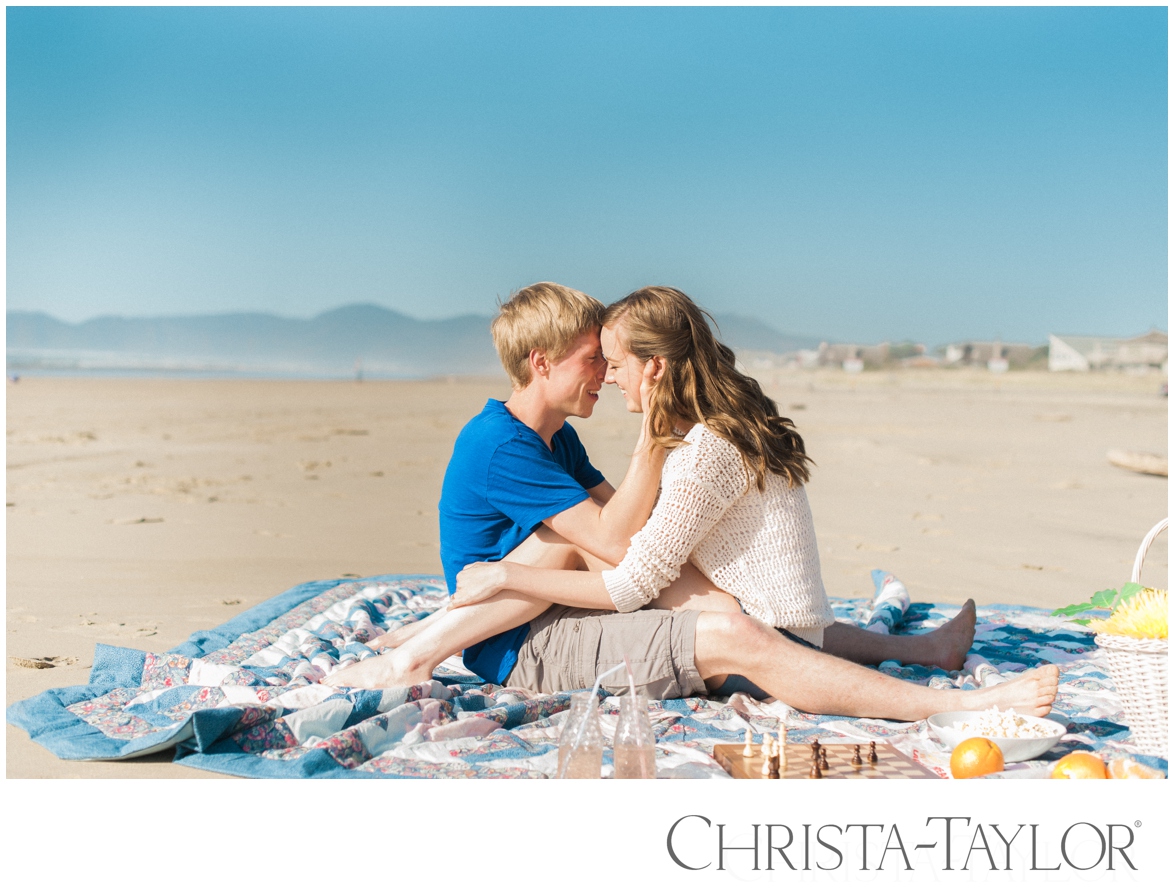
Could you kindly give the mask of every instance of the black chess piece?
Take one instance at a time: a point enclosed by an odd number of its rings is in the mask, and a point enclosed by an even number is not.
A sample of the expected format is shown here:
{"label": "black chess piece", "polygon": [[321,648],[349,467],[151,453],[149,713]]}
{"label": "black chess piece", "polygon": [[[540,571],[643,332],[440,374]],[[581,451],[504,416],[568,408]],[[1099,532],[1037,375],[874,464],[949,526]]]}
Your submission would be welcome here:
{"label": "black chess piece", "polygon": [[863,761],[861,757],[861,749],[860,745],[855,745],[854,754],[851,760],[851,764],[858,767],[862,765]]}
{"label": "black chess piece", "polygon": [[827,770],[829,767],[826,751],[827,748],[821,747],[820,751],[819,760],[820,769]]}
{"label": "black chess piece", "polygon": [[869,755],[868,759],[870,764],[874,764],[878,763],[878,756],[876,750],[876,742],[870,742],[870,748]]}
{"label": "black chess piece", "polygon": [[809,778],[816,779],[820,779],[824,776],[821,771],[818,757],[815,757],[812,762]]}
{"label": "black chess piece", "polygon": [[770,757],[768,777],[770,779],[780,779],[780,758],[777,754]]}

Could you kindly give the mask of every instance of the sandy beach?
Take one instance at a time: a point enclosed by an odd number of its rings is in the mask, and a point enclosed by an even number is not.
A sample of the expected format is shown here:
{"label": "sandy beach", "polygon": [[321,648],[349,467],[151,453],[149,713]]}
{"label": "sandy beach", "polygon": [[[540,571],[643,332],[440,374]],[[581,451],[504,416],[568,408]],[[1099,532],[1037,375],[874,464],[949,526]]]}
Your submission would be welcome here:
{"label": "sandy beach", "polygon": [[[445,465],[458,430],[488,399],[509,394],[504,378],[398,382],[315,382],[26,378],[7,387],[7,704],[49,688],[86,682],[96,642],[161,651],[305,580],[387,573],[440,573],[436,505]],[[1167,481],[1110,466],[1105,455],[1110,448],[1167,453],[1167,405],[1157,376],[911,371],[889,373],[765,372],[763,385],[798,426],[817,465],[809,488],[826,588],[833,597],[871,594],[870,568],[896,572],[916,600],[1059,606],[1127,580],[1138,542],[1167,511]],[[62,763],[13,727],[7,727],[7,777],[219,777],[170,764],[170,753],[127,763]],[[614,484],[622,478],[638,426],[615,392],[606,391],[592,419],[574,423],[595,463]],[[1151,550],[1143,580],[1158,587],[1167,584],[1167,545],[1163,535]]]}

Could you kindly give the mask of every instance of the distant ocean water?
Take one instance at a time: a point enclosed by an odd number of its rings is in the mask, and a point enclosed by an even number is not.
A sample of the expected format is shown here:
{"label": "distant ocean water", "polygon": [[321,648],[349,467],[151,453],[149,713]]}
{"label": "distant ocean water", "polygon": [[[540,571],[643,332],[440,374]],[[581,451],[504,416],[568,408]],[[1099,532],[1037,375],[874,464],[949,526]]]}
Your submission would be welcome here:
{"label": "distant ocean water", "polygon": [[235,363],[221,359],[171,359],[155,356],[127,353],[65,350],[8,350],[6,357],[7,377],[95,377],[120,378],[221,379],[346,380],[362,379],[405,380],[429,378],[430,374],[418,372],[413,373],[385,364],[344,366],[302,362],[273,362]]}
{"label": "distant ocean water", "polygon": [[[504,375],[492,342],[489,316],[467,315],[437,320],[416,319],[374,304],[350,304],[305,320],[258,313],[234,313],[202,316],[132,317],[104,316],[77,323],[63,322],[43,312],[7,311],[7,368],[9,375],[45,376],[348,380],[356,378],[398,380]],[[758,321],[731,314],[718,320],[729,343],[735,348],[780,353],[820,343],[775,331]]]}

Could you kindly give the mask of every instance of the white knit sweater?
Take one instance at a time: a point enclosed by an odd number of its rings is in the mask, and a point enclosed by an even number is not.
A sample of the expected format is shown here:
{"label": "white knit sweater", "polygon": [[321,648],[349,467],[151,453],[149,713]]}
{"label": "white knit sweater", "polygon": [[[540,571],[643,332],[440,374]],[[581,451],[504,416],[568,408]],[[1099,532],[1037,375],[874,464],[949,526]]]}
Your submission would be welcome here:
{"label": "white knit sweater", "polygon": [[823,628],[835,622],[822,581],[813,522],[803,486],[790,487],[784,478],[768,471],[763,492],[758,490],[735,446],[698,423],[685,436],[686,443],[670,452],[663,467],[659,499],[646,526],[633,537],[626,556],[615,569],[603,571],[604,583],[618,611],[633,611],[647,604],[680,575],[681,565],[690,560],[714,585],[738,598],[745,612],[774,627],[785,627],[818,644]]}

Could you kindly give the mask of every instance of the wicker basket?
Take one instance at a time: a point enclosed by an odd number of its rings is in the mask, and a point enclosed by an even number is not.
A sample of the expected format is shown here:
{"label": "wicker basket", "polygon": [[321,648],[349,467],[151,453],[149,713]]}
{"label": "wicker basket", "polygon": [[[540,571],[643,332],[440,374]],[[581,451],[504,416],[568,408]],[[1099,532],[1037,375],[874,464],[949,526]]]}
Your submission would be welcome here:
{"label": "wicker basket", "polygon": [[[1097,634],[1094,641],[1105,654],[1113,681],[1121,698],[1134,742],[1143,753],[1166,757],[1168,742],[1168,639],[1139,639],[1123,635]],[[1137,554],[1132,573],[1132,582],[1138,583],[1147,550],[1155,537],[1167,527],[1168,519],[1162,519],[1146,536]]]}
{"label": "wicker basket", "polygon": [[1139,639],[1119,635],[1097,634],[1094,641],[1105,654],[1111,676],[1123,703],[1126,721],[1130,728],[1133,741],[1143,753],[1166,757],[1168,738],[1168,639]]}

